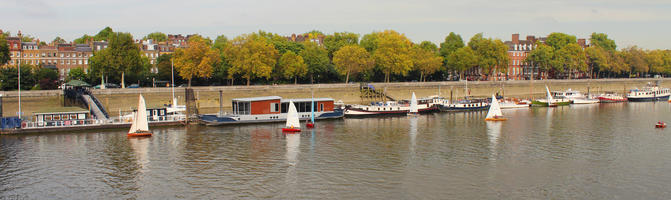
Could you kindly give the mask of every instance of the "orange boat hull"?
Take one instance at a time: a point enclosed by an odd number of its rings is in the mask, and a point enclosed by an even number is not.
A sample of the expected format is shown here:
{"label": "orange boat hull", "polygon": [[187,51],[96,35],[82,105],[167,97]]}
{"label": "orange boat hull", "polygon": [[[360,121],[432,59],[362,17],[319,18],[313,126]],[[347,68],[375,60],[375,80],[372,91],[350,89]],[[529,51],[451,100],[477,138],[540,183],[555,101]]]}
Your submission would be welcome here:
{"label": "orange boat hull", "polygon": [[486,118],[485,121],[505,121],[508,119],[504,118]]}
{"label": "orange boat hull", "polygon": [[658,128],[666,128],[666,124],[656,124],[655,127]]}
{"label": "orange boat hull", "polygon": [[152,136],[152,133],[150,132],[138,132],[134,133],[128,133],[127,136],[130,137],[148,137]]}
{"label": "orange boat hull", "polygon": [[285,132],[301,132],[301,130],[296,128],[282,128],[282,131]]}

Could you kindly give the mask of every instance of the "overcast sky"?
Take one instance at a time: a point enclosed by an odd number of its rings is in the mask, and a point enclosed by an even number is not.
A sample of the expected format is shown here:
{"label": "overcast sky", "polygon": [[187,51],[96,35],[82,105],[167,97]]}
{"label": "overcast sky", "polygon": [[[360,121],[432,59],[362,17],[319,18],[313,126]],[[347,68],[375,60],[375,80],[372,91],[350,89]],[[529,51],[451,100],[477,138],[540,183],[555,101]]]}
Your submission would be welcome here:
{"label": "overcast sky", "polygon": [[146,1],[126,0],[0,0],[0,29],[16,34],[18,30],[45,41],[50,41],[58,35],[69,41],[86,34],[93,35],[106,26],[110,26],[116,31],[129,32],[138,38],[155,31],[171,34],[187,34],[196,33],[211,37],[223,34],[230,38],[241,34],[263,30],[284,35],[307,32],[316,29],[328,34],[345,31],[362,34],[388,29],[393,29],[405,34],[416,43],[425,40],[440,43],[449,32],[459,33],[467,41],[473,34],[481,32],[487,37],[509,40],[512,33],[519,33],[523,39],[527,35],[544,36],[552,32],[563,32],[575,35],[579,38],[586,38],[593,32],[604,32],[617,42],[618,48],[634,45],[650,49],[671,49],[671,1],[665,0],[494,0],[417,0],[413,1],[383,0],[332,0],[328,1],[308,0],[150,0]]}

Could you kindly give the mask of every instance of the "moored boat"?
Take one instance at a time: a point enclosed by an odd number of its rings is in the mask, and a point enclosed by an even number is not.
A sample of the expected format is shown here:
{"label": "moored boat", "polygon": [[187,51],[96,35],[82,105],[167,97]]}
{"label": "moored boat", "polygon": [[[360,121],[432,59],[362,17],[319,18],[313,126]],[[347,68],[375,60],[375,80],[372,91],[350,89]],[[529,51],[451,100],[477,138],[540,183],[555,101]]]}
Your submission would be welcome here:
{"label": "moored boat", "polygon": [[199,116],[199,123],[210,126],[215,125],[240,124],[257,123],[273,123],[284,122],[287,118],[290,101],[294,103],[300,120],[306,120],[312,118],[313,109],[315,120],[334,119],[343,118],[343,110],[334,108],[334,100],[330,98],[283,99],[278,96],[266,96],[264,97],[240,98],[232,99],[232,114],[212,114]]}
{"label": "moored boat", "polygon": [[570,100],[563,98],[554,98],[552,94],[551,94],[547,85],[546,86],[546,99],[540,99],[532,101],[532,105],[548,107],[561,106],[565,106],[570,104]]}
{"label": "moored boat", "polygon": [[643,101],[652,101],[669,100],[669,96],[671,96],[671,89],[667,88],[660,88],[659,86],[655,85],[649,85],[640,89],[634,89],[630,90],[627,96],[628,101],[638,102]]}
{"label": "moored boat", "polygon": [[467,98],[467,99],[451,102],[448,100],[444,100],[443,104],[440,105],[440,110],[446,112],[456,112],[473,111],[477,111],[489,109],[490,105],[487,101],[486,99],[473,99]]}
{"label": "moored boat", "polygon": [[613,92],[607,92],[598,96],[597,97],[600,103],[611,103],[622,102],[626,102],[627,100],[627,98],[623,97],[623,96]]}

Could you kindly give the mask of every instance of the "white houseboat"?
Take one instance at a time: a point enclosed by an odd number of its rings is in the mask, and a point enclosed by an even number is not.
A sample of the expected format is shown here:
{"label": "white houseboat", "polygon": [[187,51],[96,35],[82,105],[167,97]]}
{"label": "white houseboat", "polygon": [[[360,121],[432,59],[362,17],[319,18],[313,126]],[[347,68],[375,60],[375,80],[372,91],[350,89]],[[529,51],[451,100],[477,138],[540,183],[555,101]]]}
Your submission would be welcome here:
{"label": "white houseboat", "polygon": [[[292,101],[297,109],[300,120],[309,120],[314,110],[315,120],[326,119],[343,118],[343,111],[339,109],[334,109],[334,100],[330,98],[283,99],[278,96],[266,96],[264,97],[240,98],[232,99],[232,114],[218,115],[201,115],[199,121],[202,125],[219,125],[234,124],[257,123],[280,122],[286,122],[287,114],[289,107],[289,102]],[[314,104],[313,108],[310,107]]]}
{"label": "white houseboat", "polygon": [[637,102],[642,101],[653,101],[668,100],[670,95],[671,95],[671,90],[668,88],[661,88],[657,86],[647,85],[649,86],[644,87],[641,89],[631,89],[627,95],[627,100]]}

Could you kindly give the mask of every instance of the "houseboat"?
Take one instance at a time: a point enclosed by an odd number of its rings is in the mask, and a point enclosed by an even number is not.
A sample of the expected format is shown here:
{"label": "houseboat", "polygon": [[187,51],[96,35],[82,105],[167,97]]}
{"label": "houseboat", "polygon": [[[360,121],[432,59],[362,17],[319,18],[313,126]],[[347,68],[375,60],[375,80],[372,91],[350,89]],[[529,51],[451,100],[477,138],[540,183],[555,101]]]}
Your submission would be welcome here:
{"label": "houseboat", "polygon": [[627,97],[628,100],[633,102],[648,101],[653,101],[668,100],[670,95],[671,95],[671,90],[668,88],[659,88],[659,86],[655,86],[649,85],[641,89],[633,89],[628,92]]}
{"label": "houseboat", "polygon": [[451,102],[448,100],[443,100],[443,103],[439,105],[440,110],[446,112],[453,112],[476,111],[485,110],[489,109],[490,105],[490,104],[487,99],[473,99],[467,98],[467,99],[455,101],[456,102]]}
{"label": "houseboat", "polygon": [[[390,115],[406,115],[411,111],[410,101],[404,100],[400,101],[373,102],[368,105],[347,105],[344,112],[346,117],[365,117],[369,116]],[[418,113],[421,114],[429,113],[439,111],[438,105],[441,103],[442,99],[437,97],[431,96],[433,97],[429,97],[417,99],[418,102],[417,107]]]}
{"label": "houseboat", "polygon": [[[283,99],[278,96],[266,96],[264,97],[240,98],[232,99],[232,114],[208,115],[201,115],[198,120],[201,124],[210,126],[217,125],[236,124],[255,123],[286,122],[290,101],[293,102],[297,110],[300,120],[306,120],[310,119],[313,109],[315,120],[343,118],[343,111],[339,109],[334,109],[334,100],[330,98]],[[310,108],[314,100],[314,108]]]}
{"label": "houseboat", "polygon": [[564,91],[554,91],[552,92],[552,96],[556,99],[566,99],[572,104],[594,104],[599,102],[599,100],[597,99],[590,98],[579,91],[573,90],[569,88],[568,90]]}
{"label": "houseboat", "polygon": [[[91,113],[91,111],[79,108],[71,108],[67,107],[68,111],[42,112],[34,113],[30,119],[25,120],[17,119],[21,126],[9,127],[4,127],[0,132],[2,134],[33,133],[86,130],[122,128],[127,128],[131,126],[131,120],[123,116],[106,119],[97,119]],[[185,121],[185,115],[179,115],[167,114],[166,108],[151,108],[147,110],[147,120],[150,126],[160,126],[183,125]]]}

